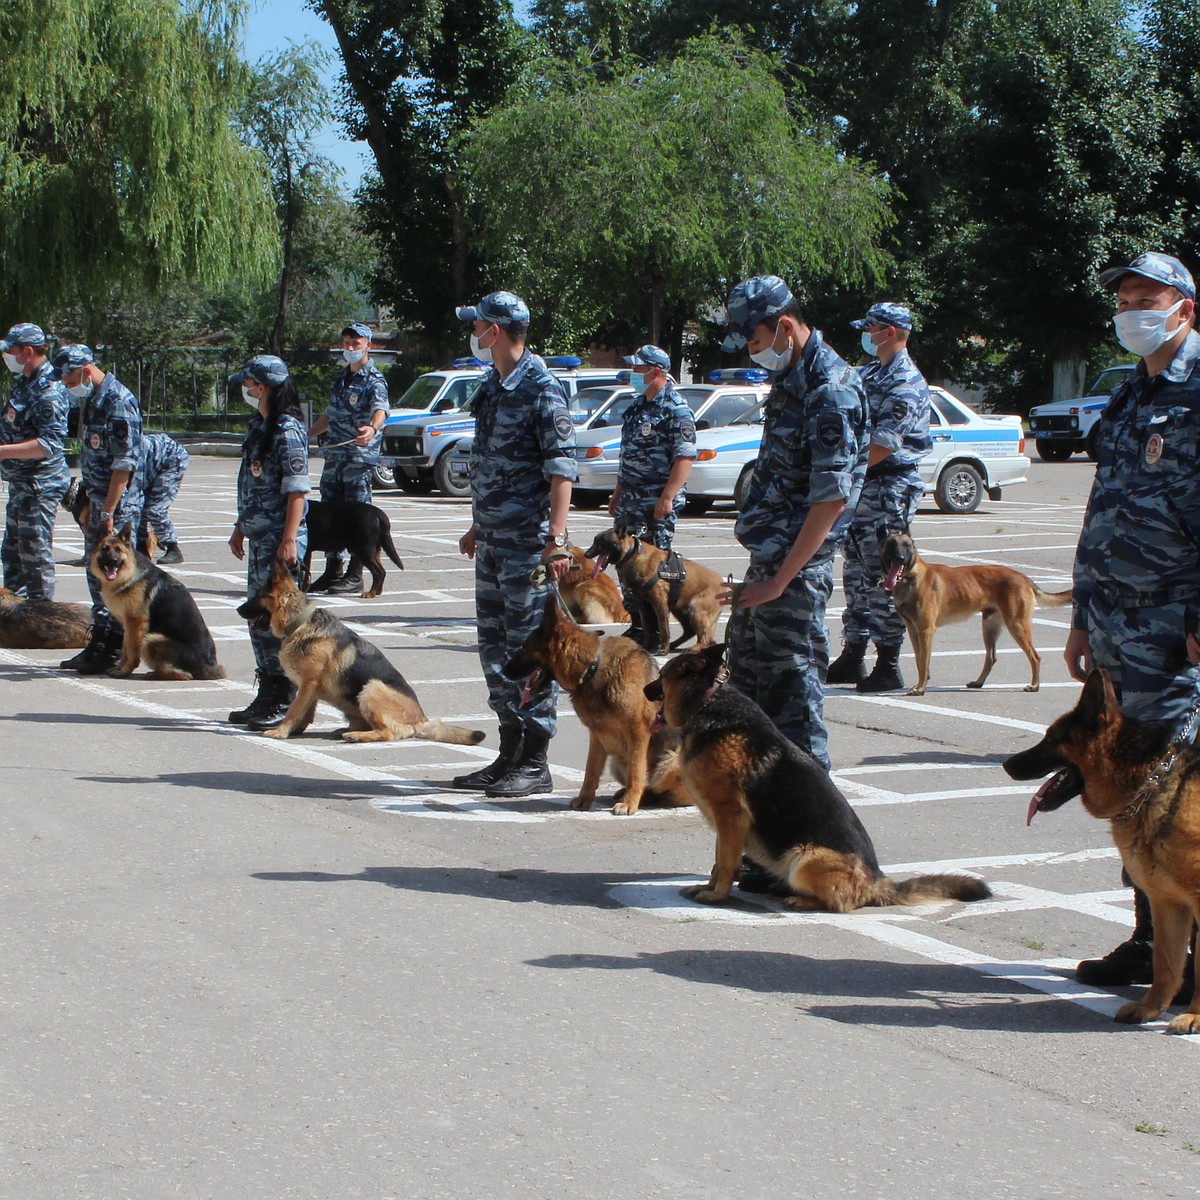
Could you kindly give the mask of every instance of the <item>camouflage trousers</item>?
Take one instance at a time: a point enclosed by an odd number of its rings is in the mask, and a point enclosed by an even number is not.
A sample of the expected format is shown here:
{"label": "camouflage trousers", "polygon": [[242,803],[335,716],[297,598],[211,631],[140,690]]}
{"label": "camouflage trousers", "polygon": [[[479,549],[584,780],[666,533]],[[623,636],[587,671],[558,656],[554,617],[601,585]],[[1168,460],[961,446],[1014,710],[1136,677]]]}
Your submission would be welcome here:
{"label": "camouflage trousers", "polygon": [[541,560],[542,544],[536,532],[489,531],[478,534],[475,561],[476,611],[480,659],[488,692],[488,705],[497,715],[501,729],[532,728],[551,738],[556,732],[557,685],[548,676],[526,706],[519,707],[525,681],[513,681],[504,676],[502,666],[520,650],[528,636],[540,625],[546,602],[554,603],[552,593],[533,589],[529,577]]}
{"label": "camouflage trousers", "polygon": [[844,641],[862,644],[870,640],[878,646],[899,646],[905,638],[905,625],[897,612],[891,595],[879,582],[881,571],[880,551],[887,534],[907,529],[916,513],[924,489],[915,470],[911,473],[868,478],[865,482],[843,550],[843,584],[846,601],[842,617]]}
{"label": "camouflage trousers", "polygon": [[[281,529],[269,537],[245,541],[247,572],[246,598],[252,597],[269,577],[282,535]],[[285,675],[279,660],[280,639],[266,629],[250,629],[250,636],[257,670],[264,676],[280,676]],[[307,530],[302,522],[296,538],[298,566],[290,572],[298,587],[302,581],[303,562],[307,549]]]}
{"label": "camouflage trousers", "polygon": [[[654,509],[661,494],[661,490],[652,494],[621,492],[613,522],[635,536],[640,534],[658,549],[671,550],[679,510],[682,506],[682,502],[666,517],[658,519],[654,518]],[[627,611],[636,622],[638,609],[634,594],[622,584],[621,589],[623,602]]]}
{"label": "camouflage trousers", "polygon": [[183,450],[179,459],[167,464],[145,491],[138,533],[139,544],[145,545],[148,529],[152,528],[160,546],[173,545],[179,540],[169,514],[170,507],[177,496],[188,464],[187,452]]}
{"label": "camouflage trousers", "polygon": [[59,503],[69,487],[71,477],[64,464],[60,476],[37,480],[32,485],[27,481],[9,481],[5,529],[0,555],[4,586],[31,599],[53,600],[55,588],[55,565],[53,553],[53,531]]}
{"label": "camouflage trousers", "polygon": [[[319,480],[320,497],[322,501],[353,501],[372,504],[372,465],[360,459],[345,460],[326,460]],[[326,565],[343,564],[347,558],[344,550],[326,554]]]}
{"label": "camouflage trousers", "polygon": [[[87,567],[94,549],[99,540],[100,514],[102,510],[104,497],[99,500],[91,494],[89,508],[89,522],[84,534],[84,550],[85,574],[92,606],[93,623],[102,628],[110,628],[114,622],[104,604],[99,583]],[[136,492],[132,495],[127,491],[122,494],[121,500],[113,516],[112,528],[118,532],[128,524],[138,526],[141,494]]]}
{"label": "camouflage trousers", "polygon": [[[827,731],[823,721],[824,684],[829,662],[829,641],[824,618],[833,583],[833,564],[830,560],[809,566],[797,575],[779,599],[754,607],[730,619],[736,621],[731,638],[731,680],[738,689],[757,702],[784,735],[828,770],[830,766]],[[775,568],[752,563],[745,577],[747,581],[771,577]]]}

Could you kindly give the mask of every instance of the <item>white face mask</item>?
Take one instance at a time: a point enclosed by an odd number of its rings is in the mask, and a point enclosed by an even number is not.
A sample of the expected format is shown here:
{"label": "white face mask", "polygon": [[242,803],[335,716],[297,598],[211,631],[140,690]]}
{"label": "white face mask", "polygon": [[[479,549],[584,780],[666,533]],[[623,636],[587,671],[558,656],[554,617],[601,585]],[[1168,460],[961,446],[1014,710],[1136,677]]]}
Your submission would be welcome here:
{"label": "white face mask", "polygon": [[750,354],[752,361],[770,371],[779,371],[791,361],[793,350],[792,340],[787,338],[785,350],[780,352],[773,349],[774,339],[772,339],[772,345],[762,350]]}
{"label": "white face mask", "polygon": [[1169,317],[1178,311],[1183,301],[1181,300],[1168,310],[1131,310],[1115,315],[1113,322],[1118,341],[1128,352],[1143,357],[1153,353],[1174,336],[1178,330],[1167,331],[1166,324]]}
{"label": "white face mask", "polygon": [[3,352],[3,360],[5,365],[11,373],[15,375],[23,373],[23,369],[15,356],[8,352]]}
{"label": "white face mask", "polygon": [[481,345],[479,340],[473,333],[470,337],[470,345],[473,356],[484,362],[489,363],[493,362],[493,354],[491,346],[486,348]]}
{"label": "white face mask", "polygon": [[95,385],[89,381],[68,387],[68,392],[73,396],[80,399],[86,399],[90,397],[95,390]]}
{"label": "white face mask", "polygon": [[342,354],[345,361],[349,364],[353,364],[358,362],[366,356],[367,350],[364,348],[363,350],[343,349]]}
{"label": "white face mask", "polygon": [[242,398],[249,407],[258,412],[260,408],[260,402],[258,398],[251,393],[247,387],[243,384],[241,388]]}
{"label": "white face mask", "polygon": [[878,356],[878,348],[872,340],[871,335],[867,332],[863,332],[860,339],[862,348],[865,353],[873,357]]}

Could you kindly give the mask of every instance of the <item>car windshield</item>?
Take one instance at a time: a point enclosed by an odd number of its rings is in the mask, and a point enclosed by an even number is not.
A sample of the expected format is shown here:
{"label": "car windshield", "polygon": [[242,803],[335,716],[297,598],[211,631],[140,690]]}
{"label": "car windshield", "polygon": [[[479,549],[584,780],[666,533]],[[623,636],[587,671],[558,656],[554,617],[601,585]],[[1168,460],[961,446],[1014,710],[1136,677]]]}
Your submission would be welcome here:
{"label": "car windshield", "polygon": [[735,426],[746,425],[755,425],[764,423],[764,411],[762,403],[757,403],[749,409],[735,418],[730,424]]}
{"label": "car windshield", "polygon": [[702,386],[693,386],[691,387],[682,387],[676,389],[677,394],[695,413],[709,400],[713,393],[713,388]]}
{"label": "car windshield", "polygon": [[1102,372],[1088,390],[1087,395],[1092,396],[1109,395],[1127,379],[1130,372],[1128,368],[1109,368]]}
{"label": "car windshield", "polygon": [[604,407],[618,389],[610,387],[595,387],[578,390],[570,399],[568,405],[572,420],[577,424],[582,424]]}
{"label": "car windshield", "polygon": [[445,382],[444,376],[427,374],[417,378],[393,406],[401,409],[426,410]]}

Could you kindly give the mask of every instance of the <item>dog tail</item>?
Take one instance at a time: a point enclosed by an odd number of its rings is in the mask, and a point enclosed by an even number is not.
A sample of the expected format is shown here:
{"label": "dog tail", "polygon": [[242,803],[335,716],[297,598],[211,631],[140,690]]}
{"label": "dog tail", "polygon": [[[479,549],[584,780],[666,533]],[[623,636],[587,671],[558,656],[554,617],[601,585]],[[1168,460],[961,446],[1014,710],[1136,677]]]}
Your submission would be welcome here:
{"label": "dog tail", "polygon": [[983,881],[967,875],[950,873],[922,875],[898,882],[886,878],[879,881],[878,897],[872,902],[876,905],[918,905],[947,899],[965,902],[982,901],[993,896],[990,887]]}
{"label": "dog tail", "polygon": [[415,736],[420,739],[460,745],[475,745],[483,741],[486,735],[483,731],[469,729],[444,723],[440,718],[432,718],[416,728]]}
{"label": "dog tail", "polygon": [[380,510],[380,544],[391,560],[403,571],[404,565],[399,556],[391,536],[390,519],[387,514]]}
{"label": "dog tail", "polygon": [[1072,599],[1072,589],[1054,593],[1047,593],[1035,584],[1035,602],[1038,606],[1047,607],[1063,607],[1069,605]]}
{"label": "dog tail", "polygon": [[671,807],[685,807],[692,806],[696,803],[684,784],[680,762],[680,753],[677,747],[665,752],[654,765],[643,796],[643,803],[656,804]]}

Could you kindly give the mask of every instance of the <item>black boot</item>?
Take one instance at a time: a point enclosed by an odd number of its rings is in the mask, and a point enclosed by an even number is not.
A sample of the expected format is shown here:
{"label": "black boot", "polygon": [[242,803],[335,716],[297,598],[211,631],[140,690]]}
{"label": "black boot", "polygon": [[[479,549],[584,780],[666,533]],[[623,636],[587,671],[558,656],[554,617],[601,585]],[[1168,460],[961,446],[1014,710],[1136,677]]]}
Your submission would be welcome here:
{"label": "black boot", "polygon": [[260,697],[264,697],[263,702],[264,707],[260,714],[247,719],[244,726],[249,730],[259,732],[276,727],[282,722],[296,693],[296,688],[284,674],[277,676],[263,676],[260,686]]}
{"label": "black boot", "polygon": [[350,594],[361,593],[363,589],[363,567],[361,561],[352,555],[344,575],[338,580],[330,584],[327,590],[329,594]]}
{"label": "black boot", "polygon": [[875,665],[870,674],[856,683],[856,690],[860,693],[873,693],[902,690],[905,685],[899,666],[900,644],[892,646],[877,646],[877,656]]}
{"label": "black boot", "polygon": [[846,640],[838,658],[829,665],[826,678],[826,684],[856,684],[868,676],[864,660],[867,642]]}
{"label": "black boot", "polygon": [[184,558],[177,543],[172,542],[165,545],[163,548],[165,552],[158,560],[158,565],[175,565],[183,562]]}
{"label": "black boot", "polygon": [[90,662],[94,655],[97,647],[103,636],[103,626],[94,622],[88,632],[88,642],[78,653],[66,660],[60,661],[59,668],[65,670],[77,671],[80,666]]}
{"label": "black boot", "polygon": [[485,789],[485,796],[501,798],[517,798],[530,795],[550,792],[553,787],[547,760],[549,738],[543,733],[533,728],[526,728],[520,755],[505,774]]}
{"label": "black boot", "polygon": [[1131,938],[1101,958],[1081,961],[1076,968],[1076,978],[1079,983],[1107,988],[1137,984],[1149,984],[1153,978],[1153,924],[1148,898],[1139,890],[1134,888],[1135,926]]}
{"label": "black boot", "polygon": [[123,630],[114,622],[94,625],[88,647],[83,651],[84,660],[75,666],[74,670],[81,675],[89,676],[100,675],[117,666],[121,659],[123,646]]}
{"label": "black boot", "polygon": [[[277,696],[281,693],[286,694],[290,693],[290,684],[285,677],[264,675],[261,671],[256,671],[255,678],[256,695],[244,709],[231,711],[227,717],[228,722],[249,727],[252,721],[260,721],[276,711],[278,704]],[[286,689],[280,686],[286,684]]]}
{"label": "black boot", "polygon": [[318,579],[310,583],[306,589],[309,593],[329,591],[332,586],[344,577],[344,565],[341,559],[326,559],[326,565],[324,571]]}
{"label": "black boot", "polygon": [[451,781],[450,786],[456,789],[479,791],[494,783],[506,774],[520,755],[523,741],[523,728],[519,726],[511,727],[500,726],[500,744],[498,756],[492,763],[473,772],[455,777]]}

